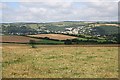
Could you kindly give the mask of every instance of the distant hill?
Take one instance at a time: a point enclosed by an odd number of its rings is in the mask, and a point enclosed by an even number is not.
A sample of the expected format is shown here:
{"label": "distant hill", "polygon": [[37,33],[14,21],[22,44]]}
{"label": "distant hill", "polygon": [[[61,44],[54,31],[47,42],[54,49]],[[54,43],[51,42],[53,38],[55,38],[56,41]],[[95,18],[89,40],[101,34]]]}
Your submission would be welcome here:
{"label": "distant hill", "polygon": [[81,21],[60,21],[62,22],[57,22],[41,23],[33,23],[35,22],[31,23],[33,22],[27,23],[23,22],[15,23],[5,23],[1,24],[1,27],[3,31],[3,34],[8,34],[13,33],[18,31],[19,33],[21,32],[25,32],[23,33],[28,32],[26,33],[30,32],[28,33],[32,32],[37,34],[40,33],[61,33],[72,34],[76,34],[91,35],[91,36],[102,35],[102,36],[105,35],[117,34],[118,32],[119,29],[120,31],[120,27],[119,27],[117,22],[93,22],[87,21],[89,22]]}

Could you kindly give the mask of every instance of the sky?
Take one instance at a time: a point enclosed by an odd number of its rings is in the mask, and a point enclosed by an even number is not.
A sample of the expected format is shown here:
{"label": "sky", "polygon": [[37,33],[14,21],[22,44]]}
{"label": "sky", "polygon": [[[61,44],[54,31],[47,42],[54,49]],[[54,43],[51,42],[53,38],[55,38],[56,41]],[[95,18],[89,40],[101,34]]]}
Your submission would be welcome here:
{"label": "sky", "polygon": [[2,0],[2,2],[0,4],[0,23],[11,22],[39,22],[37,23],[44,22],[50,22],[67,21],[117,21],[118,19],[118,0],[113,0],[115,1],[109,0],[86,0],[82,1],[74,0],[75,1],[71,0],[67,1],[68,0]]}

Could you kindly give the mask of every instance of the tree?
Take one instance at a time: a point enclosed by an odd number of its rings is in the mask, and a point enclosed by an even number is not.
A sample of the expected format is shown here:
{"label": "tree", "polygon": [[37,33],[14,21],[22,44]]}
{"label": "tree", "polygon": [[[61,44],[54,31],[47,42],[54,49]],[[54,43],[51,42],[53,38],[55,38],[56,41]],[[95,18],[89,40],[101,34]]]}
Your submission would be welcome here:
{"label": "tree", "polygon": [[68,45],[72,44],[72,41],[68,39],[64,41],[64,44]]}
{"label": "tree", "polygon": [[81,43],[80,42],[80,40],[78,39],[72,39],[72,43],[73,42],[77,44]]}
{"label": "tree", "polygon": [[37,42],[34,40],[30,40],[29,43],[30,44],[32,48],[36,48],[35,43]]}

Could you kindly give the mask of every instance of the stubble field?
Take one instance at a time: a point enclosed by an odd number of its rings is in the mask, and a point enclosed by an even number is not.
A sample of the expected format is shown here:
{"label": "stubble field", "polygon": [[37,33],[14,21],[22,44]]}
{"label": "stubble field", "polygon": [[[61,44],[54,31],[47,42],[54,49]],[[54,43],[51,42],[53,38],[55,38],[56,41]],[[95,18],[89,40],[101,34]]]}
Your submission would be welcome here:
{"label": "stubble field", "polygon": [[43,38],[47,37],[51,39],[63,40],[70,39],[74,39],[79,37],[67,36],[69,35],[56,34],[38,34],[36,35],[27,35],[31,37]]}
{"label": "stubble field", "polygon": [[2,48],[3,66],[2,64],[3,68],[2,77],[5,78],[117,78],[118,76],[118,47],[93,47],[95,46],[89,47],[79,47],[81,46],[74,47],[76,46],[71,47],[67,46],[68,47],[63,47],[57,46],[49,47],[37,46],[37,48],[32,48],[28,45],[21,45],[23,44],[15,45],[11,45],[4,44]]}

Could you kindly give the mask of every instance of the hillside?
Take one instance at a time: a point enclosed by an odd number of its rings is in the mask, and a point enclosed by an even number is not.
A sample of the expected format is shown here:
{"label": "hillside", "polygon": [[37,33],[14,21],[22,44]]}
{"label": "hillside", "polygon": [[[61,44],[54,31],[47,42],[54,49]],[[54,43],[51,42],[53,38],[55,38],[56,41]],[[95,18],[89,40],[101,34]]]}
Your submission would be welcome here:
{"label": "hillside", "polygon": [[99,37],[104,38],[109,40],[120,41],[116,38],[118,38],[118,35],[116,34],[120,34],[120,27],[117,22],[93,22],[77,21],[60,21],[62,22],[57,22],[41,23],[5,23],[1,24],[2,32],[1,34],[4,35],[25,35],[42,34],[47,34],[45,33],[50,34],[50,33],[59,34],[65,34],[70,35],[77,36],[81,35],[87,37],[85,36],[95,37]]}

